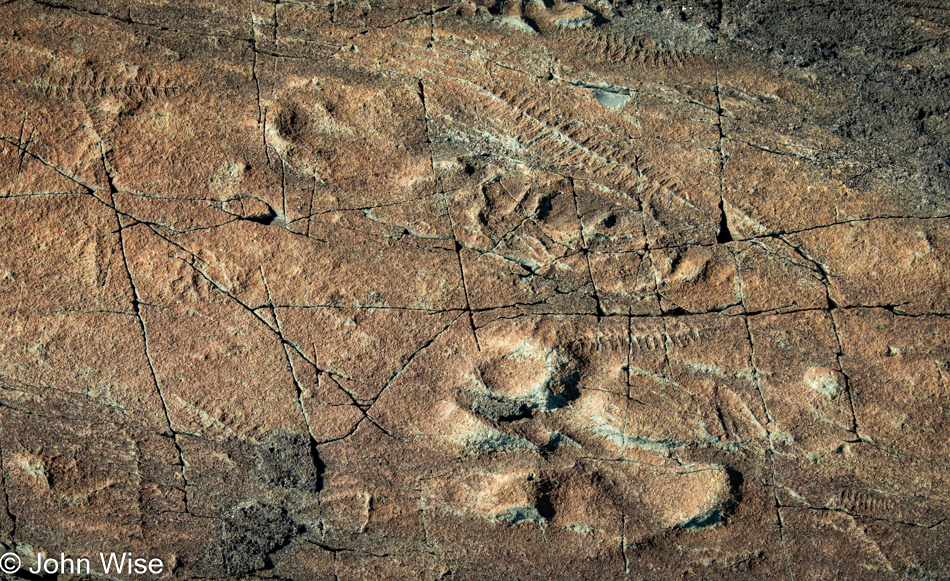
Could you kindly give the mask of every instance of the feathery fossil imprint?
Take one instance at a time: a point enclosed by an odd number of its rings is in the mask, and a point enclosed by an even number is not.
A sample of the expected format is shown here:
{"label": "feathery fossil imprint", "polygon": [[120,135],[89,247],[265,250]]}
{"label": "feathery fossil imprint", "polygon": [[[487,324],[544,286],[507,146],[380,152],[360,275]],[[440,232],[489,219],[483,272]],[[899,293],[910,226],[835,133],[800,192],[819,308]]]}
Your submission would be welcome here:
{"label": "feathery fossil imprint", "polygon": [[69,73],[46,81],[38,81],[35,86],[44,95],[50,98],[77,101],[85,101],[113,97],[138,102],[175,97],[183,92],[183,87],[177,85],[158,74],[135,68],[134,74],[87,69]]}
{"label": "feathery fossil imprint", "polygon": [[657,67],[676,67],[681,68],[689,64],[707,64],[711,61],[707,55],[671,50],[665,50],[646,46],[643,39],[616,33],[577,31],[563,31],[554,35],[553,40],[570,46],[580,54],[613,62],[650,68]]}

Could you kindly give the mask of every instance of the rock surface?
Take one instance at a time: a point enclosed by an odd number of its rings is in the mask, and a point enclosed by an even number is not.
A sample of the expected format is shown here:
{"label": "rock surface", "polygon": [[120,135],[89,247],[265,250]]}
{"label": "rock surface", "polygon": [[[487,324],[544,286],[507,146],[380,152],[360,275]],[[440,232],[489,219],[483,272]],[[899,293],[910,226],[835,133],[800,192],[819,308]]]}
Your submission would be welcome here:
{"label": "rock surface", "polygon": [[0,542],[32,569],[40,555],[93,556],[114,551],[162,559],[165,578],[394,579],[949,579],[950,557],[950,6],[938,1],[862,1],[843,7],[786,0],[508,1],[13,0],[0,4],[0,156]]}

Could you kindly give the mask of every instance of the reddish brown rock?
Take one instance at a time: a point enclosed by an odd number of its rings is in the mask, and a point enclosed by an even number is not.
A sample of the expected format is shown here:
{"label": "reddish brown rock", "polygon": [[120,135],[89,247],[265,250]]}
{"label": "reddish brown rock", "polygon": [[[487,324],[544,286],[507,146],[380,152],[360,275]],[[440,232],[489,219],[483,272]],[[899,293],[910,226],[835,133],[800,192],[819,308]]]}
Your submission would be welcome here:
{"label": "reddish brown rock", "polygon": [[247,0],[184,3],[14,0],[0,5],[0,500],[1,565],[44,566],[39,557],[88,557],[99,575],[101,550],[162,560],[161,578],[402,579],[941,579],[950,577],[948,273],[948,15],[937,5],[867,2],[855,7],[764,2],[413,2],[323,3]]}

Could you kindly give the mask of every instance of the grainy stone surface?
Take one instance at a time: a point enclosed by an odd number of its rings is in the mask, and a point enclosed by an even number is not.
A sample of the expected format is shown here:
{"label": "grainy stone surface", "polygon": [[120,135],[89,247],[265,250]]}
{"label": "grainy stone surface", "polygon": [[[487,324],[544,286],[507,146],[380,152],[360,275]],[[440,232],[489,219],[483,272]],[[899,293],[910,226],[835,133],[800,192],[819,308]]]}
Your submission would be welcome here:
{"label": "grainy stone surface", "polygon": [[949,579],[950,568],[950,6],[940,0],[827,4],[780,0],[582,1],[297,1],[11,0],[0,8],[0,542],[32,569],[40,555],[94,556],[112,551],[163,559],[165,578],[382,579]]}

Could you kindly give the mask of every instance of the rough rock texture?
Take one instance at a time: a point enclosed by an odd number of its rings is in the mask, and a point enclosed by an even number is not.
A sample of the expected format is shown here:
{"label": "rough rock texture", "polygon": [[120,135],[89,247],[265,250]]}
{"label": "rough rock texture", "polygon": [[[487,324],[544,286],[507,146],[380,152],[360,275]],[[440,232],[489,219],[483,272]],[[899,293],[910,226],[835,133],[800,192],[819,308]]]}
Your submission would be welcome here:
{"label": "rough rock texture", "polygon": [[9,0],[0,8],[0,542],[34,568],[39,554],[81,556],[113,551],[163,559],[167,578],[394,579],[950,579],[950,6],[941,1],[822,3],[787,0],[581,1]]}

